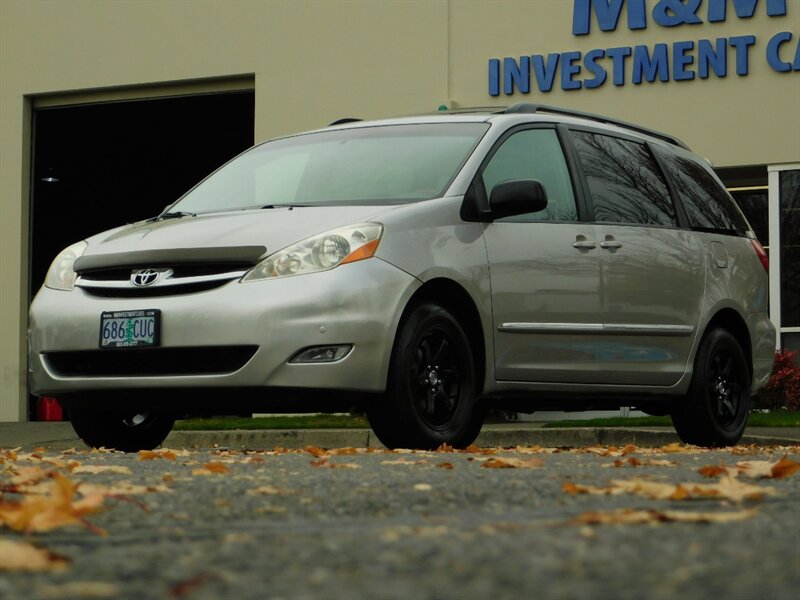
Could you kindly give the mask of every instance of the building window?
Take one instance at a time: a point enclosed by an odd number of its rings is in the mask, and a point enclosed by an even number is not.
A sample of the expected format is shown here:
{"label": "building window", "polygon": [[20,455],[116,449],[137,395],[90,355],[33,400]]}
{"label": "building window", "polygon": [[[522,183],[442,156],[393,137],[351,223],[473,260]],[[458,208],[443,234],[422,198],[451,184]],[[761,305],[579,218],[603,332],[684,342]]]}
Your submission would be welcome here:
{"label": "building window", "polygon": [[780,275],[781,289],[781,326],[791,328],[800,327],[800,170],[788,170],[779,172],[780,248],[780,257],[781,271]]}

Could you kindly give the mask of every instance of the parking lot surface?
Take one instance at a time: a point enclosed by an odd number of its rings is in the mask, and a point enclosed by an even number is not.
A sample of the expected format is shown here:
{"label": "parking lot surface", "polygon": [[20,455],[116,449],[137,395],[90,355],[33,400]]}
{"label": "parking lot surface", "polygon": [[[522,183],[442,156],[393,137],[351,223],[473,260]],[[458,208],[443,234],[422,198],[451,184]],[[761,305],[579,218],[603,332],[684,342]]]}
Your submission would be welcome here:
{"label": "parking lot surface", "polygon": [[0,598],[464,598],[795,598],[800,581],[800,446],[738,448],[711,451],[669,443],[659,448],[597,446],[567,450],[530,446],[507,449],[470,448],[468,452],[419,452],[348,448],[257,451],[161,449],[150,453],[128,454],[78,450],[44,451],[0,450]]}

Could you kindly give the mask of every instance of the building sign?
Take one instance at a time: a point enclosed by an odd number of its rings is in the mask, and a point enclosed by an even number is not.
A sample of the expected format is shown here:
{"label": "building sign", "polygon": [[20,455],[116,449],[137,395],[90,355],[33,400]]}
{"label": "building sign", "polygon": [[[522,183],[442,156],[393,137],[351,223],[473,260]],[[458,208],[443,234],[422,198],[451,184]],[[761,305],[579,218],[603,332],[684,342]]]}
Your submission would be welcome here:
{"label": "building sign", "polygon": [[[800,31],[780,31],[786,24],[787,0],[660,0],[648,6],[646,0],[573,0],[573,36],[591,36],[594,16],[600,32],[612,32],[618,29],[624,6],[627,10],[625,25],[630,30],[641,30],[653,26],[671,28],[724,22],[730,18],[749,19],[758,11],[764,11],[776,24],[775,33],[763,40],[751,35],[696,39],[675,42],[593,49],[587,52],[569,51],[489,59],[488,64],[489,95],[494,96],[537,91],[547,93],[557,86],[566,91],[598,88],[610,82],[617,86],[655,82],[688,81],[713,77],[723,78],[734,72],[741,77],[747,76],[752,68],[769,68],[779,73],[800,73]],[[800,3],[792,3],[791,11],[800,11]],[[800,18],[796,13],[793,22],[796,26]]]}

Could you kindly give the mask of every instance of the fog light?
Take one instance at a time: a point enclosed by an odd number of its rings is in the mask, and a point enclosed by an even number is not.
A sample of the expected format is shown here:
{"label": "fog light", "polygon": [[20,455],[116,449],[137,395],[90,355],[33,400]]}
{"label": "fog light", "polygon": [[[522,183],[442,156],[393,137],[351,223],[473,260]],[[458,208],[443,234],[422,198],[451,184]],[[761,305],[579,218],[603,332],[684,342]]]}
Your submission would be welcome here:
{"label": "fog light", "polygon": [[337,345],[317,346],[303,350],[294,356],[290,361],[292,363],[326,363],[339,361],[348,355],[352,348],[351,344],[345,344],[341,345]]}

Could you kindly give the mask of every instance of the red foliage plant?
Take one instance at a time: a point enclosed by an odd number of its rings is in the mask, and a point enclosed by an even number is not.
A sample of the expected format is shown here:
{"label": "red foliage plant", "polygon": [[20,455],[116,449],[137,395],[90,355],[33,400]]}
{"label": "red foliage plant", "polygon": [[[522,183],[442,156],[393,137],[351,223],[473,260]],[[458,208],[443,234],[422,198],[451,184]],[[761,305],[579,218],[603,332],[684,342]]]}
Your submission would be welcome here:
{"label": "red foliage plant", "polygon": [[799,352],[786,349],[776,351],[773,372],[767,385],[761,392],[756,403],[758,407],[774,410],[781,409],[787,409],[793,411],[800,411],[800,366],[797,360]]}

